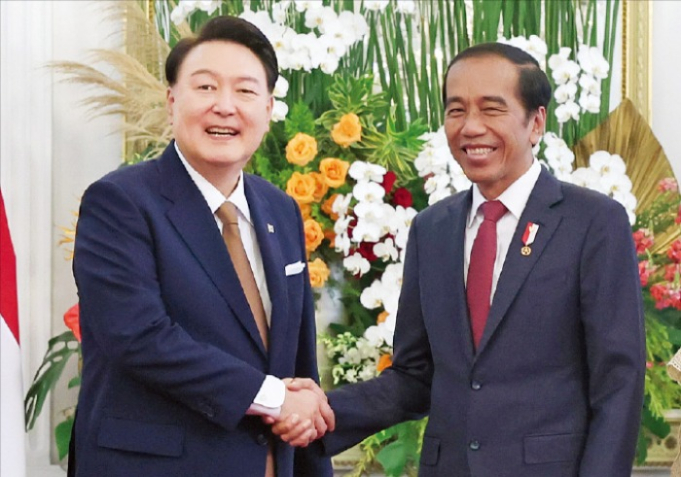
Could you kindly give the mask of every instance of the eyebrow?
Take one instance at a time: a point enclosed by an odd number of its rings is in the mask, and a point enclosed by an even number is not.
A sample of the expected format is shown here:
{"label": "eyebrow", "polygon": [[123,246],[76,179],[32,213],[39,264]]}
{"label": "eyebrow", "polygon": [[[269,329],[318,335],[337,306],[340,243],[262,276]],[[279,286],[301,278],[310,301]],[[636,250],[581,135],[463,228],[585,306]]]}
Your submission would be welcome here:
{"label": "eyebrow", "polygon": [[[507,101],[503,97],[491,95],[492,96],[485,96],[482,98],[484,102],[490,102],[497,103],[504,106],[507,106]],[[453,96],[446,99],[445,106],[446,109],[451,103],[459,102],[464,103],[462,97],[458,96]]]}
{"label": "eyebrow", "polygon": [[[219,74],[212,70],[203,68],[205,69],[200,69],[193,72],[190,76],[193,77],[203,74],[206,74],[218,78]],[[257,84],[260,84],[260,82],[257,78],[248,75],[244,75],[237,78],[236,79],[237,82],[245,81]]]}

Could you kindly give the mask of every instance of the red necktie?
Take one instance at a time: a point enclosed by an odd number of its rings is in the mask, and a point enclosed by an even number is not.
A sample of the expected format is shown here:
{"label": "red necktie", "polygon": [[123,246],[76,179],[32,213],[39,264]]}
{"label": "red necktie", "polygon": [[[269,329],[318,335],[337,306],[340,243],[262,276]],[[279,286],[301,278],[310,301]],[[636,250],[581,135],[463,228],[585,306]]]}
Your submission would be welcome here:
{"label": "red necktie", "polygon": [[475,349],[477,349],[484,330],[490,308],[494,265],[496,257],[497,243],[496,223],[507,211],[506,207],[499,201],[487,201],[480,206],[484,216],[473,245],[470,258],[466,288],[469,313]]}

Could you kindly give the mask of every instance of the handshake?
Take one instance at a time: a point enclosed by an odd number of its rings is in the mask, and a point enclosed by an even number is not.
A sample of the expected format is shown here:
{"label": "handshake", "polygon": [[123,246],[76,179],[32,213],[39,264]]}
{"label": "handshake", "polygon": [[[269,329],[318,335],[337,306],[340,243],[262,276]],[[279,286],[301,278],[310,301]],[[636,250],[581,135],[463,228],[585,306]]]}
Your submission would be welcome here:
{"label": "handshake", "polygon": [[335,427],[335,417],[324,391],[310,378],[287,378],[283,380],[286,385],[286,393],[279,417],[277,418],[267,416],[263,417],[265,423],[272,426],[272,432],[286,442],[295,447],[305,447],[315,440],[321,438],[328,431],[333,431]]}

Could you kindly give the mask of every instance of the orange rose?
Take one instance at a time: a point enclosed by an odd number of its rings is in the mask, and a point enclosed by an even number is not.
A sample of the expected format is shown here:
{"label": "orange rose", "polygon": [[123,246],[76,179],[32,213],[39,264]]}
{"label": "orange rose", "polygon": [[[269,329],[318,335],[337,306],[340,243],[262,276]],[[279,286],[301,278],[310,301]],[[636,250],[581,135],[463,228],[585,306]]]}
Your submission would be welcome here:
{"label": "orange rose", "polygon": [[302,219],[305,220],[311,217],[311,211],[312,209],[310,204],[298,204],[301,212]]}
{"label": "orange rose", "polygon": [[387,318],[389,315],[390,314],[386,311],[384,311],[380,313],[377,318],[377,324],[383,323]]}
{"label": "orange rose", "polygon": [[324,238],[328,240],[329,241],[329,245],[331,248],[335,247],[335,240],[336,234],[333,229],[328,229],[324,231]]}
{"label": "orange rose", "polygon": [[316,189],[316,181],[311,175],[294,172],[287,183],[286,193],[293,198],[300,204],[308,204],[314,201],[314,193]]}
{"label": "orange rose", "polygon": [[317,249],[323,240],[324,236],[321,225],[315,220],[311,218],[304,221],[305,247],[308,254]]}
{"label": "orange rose", "polygon": [[297,133],[288,143],[286,147],[286,157],[289,163],[301,166],[307,165],[317,154],[317,141],[312,137],[303,133]]}
{"label": "orange rose", "polygon": [[330,271],[326,263],[319,258],[317,258],[313,261],[308,263],[308,268],[311,284],[312,287],[317,288],[323,287],[330,275]]}
{"label": "orange rose", "polygon": [[314,177],[316,184],[315,191],[313,195],[315,201],[318,202],[325,196],[330,186],[327,183],[323,174],[316,172],[311,172],[310,175]]}
{"label": "orange rose", "polygon": [[380,373],[384,370],[392,365],[392,360],[390,355],[389,354],[385,354],[381,356],[377,365],[377,369],[378,373]]}
{"label": "orange rose", "polygon": [[333,126],[331,133],[332,139],[339,145],[345,148],[358,141],[361,140],[362,127],[358,116],[353,113],[348,113],[341,117],[340,121]]}
{"label": "orange rose", "polygon": [[329,187],[337,188],[345,184],[346,176],[348,170],[350,166],[350,163],[336,158],[325,158],[320,163],[319,168],[321,173],[324,177]]}
{"label": "orange rose", "polygon": [[67,327],[71,330],[78,342],[81,342],[81,336],[79,320],[79,304],[77,303],[70,308],[64,315],[63,319]]}
{"label": "orange rose", "polygon": [[334,221],[338,220],[339,216],[334,212],[332,208],[335,201],[339,194],[332,194],[327,200],[323,202],[321,206],[321,210],[326,214]]}

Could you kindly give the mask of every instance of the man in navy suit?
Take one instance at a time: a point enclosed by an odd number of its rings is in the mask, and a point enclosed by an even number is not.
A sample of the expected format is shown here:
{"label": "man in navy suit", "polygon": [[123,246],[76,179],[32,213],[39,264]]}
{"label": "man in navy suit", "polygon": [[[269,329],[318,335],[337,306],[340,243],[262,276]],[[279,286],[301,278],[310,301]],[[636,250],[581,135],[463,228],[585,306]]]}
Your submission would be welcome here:
{"label": "man in navy suit", "polygon": [[[449,66],[444,85],[445,130],[452,153],[474,185],[469,190],[436,203],[415,217],[410,232],[394,341],[394,365],[377,378],[328,393],[337,421],[336,431],[323,438],[328,453],[337,452],[386,427],[428,412],[430,417],[423,441],[419,475],[426,477],[630,477],[644,393],[645,339],[637,260],[625,209],[605,195],[558,181],[541,167],[531,152],[543,133],[551,88],[537,62],[522,50],[503,44],[481,44],[461,52]],[[488,246],[490,234],[495,235],[486,279],[483,255],[476,251],[481,236]]]}
{"label": "man in navy suit", "polygon": [[[303,446],[333,427],[333,414],[320,390],[287,391],[284,378],[295,376],[318,382],[313,300],[307,271],[301,216],[297,204],[274,185],[242,171],[268,129],[273,103],[272,93],[278,72],[275,51],[256,27],[239,18],[221,17],[208,22],[197,38],[181,40],[169,55],[165,68],[168,82],[167,107],[175,138],[159,159],[114,171],[90,186],[82,199],[75,246],[74,271],[80,298],[83,368],[69,473],[78,476],[208,477],[215,476],[256,477],[331,476],[330,459],[321,456],[319,443],[296,451],[290,444]],[[235,233],[256,295],[257,307],[253,304],[229,242],[220,235],[229,226]],[[295,423],[296,436],[289,445],[272,434],[263,417]],[[220,214],[224,205],[233,211],[233,221]]]}

